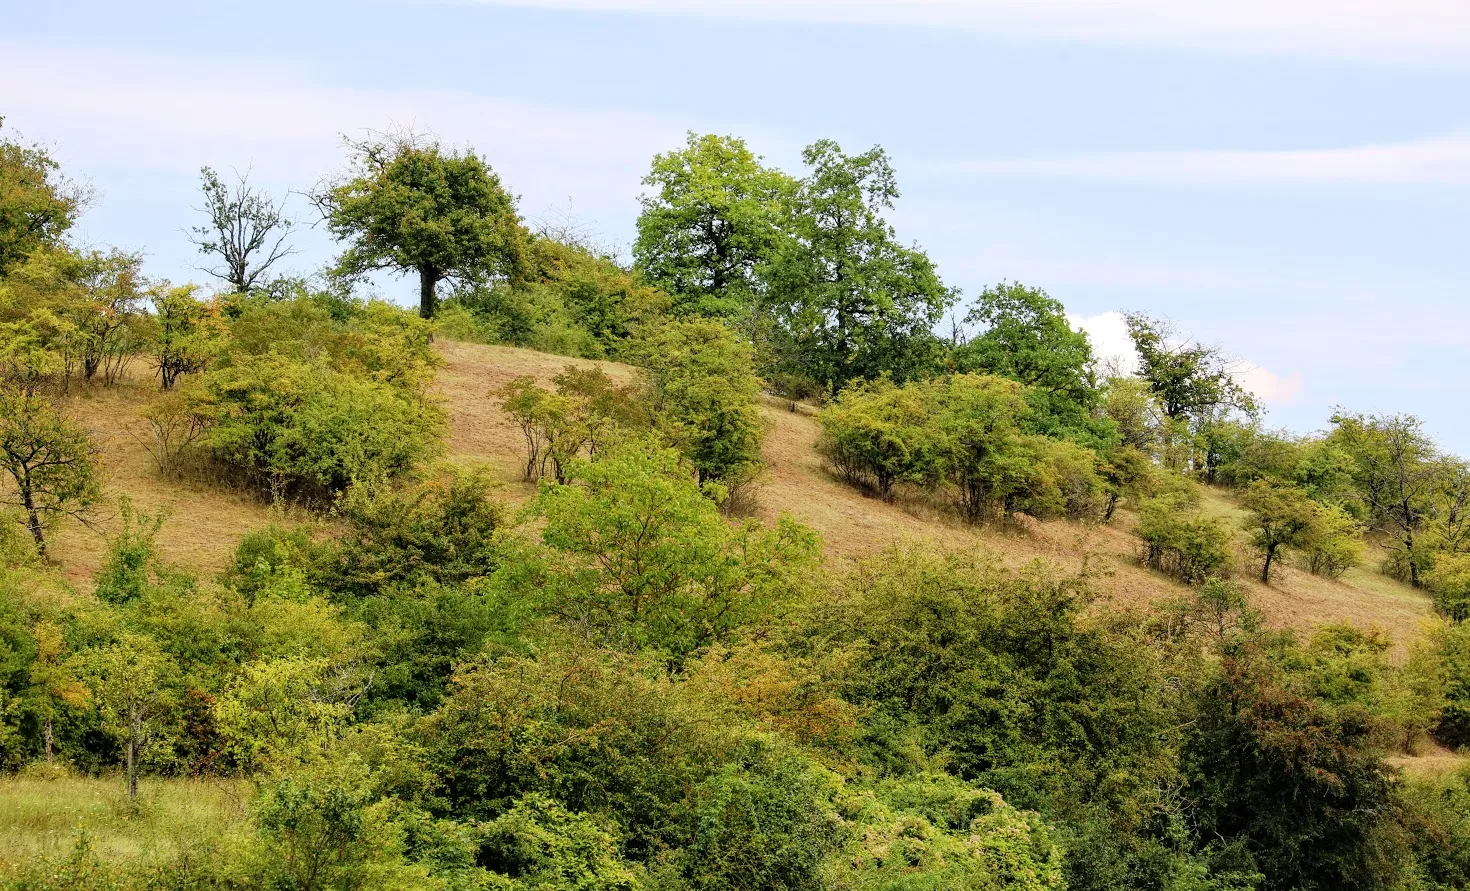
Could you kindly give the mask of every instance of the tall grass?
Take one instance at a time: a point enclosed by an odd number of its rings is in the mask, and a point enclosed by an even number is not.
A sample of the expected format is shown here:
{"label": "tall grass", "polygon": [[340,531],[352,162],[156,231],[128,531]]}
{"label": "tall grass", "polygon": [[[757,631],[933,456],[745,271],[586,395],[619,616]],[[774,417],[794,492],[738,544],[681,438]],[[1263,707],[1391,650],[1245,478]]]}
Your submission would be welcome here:
{"label": "tall grass", "polygon": [[207,840],[222,840],[243,826],[245,786],[227,780],[143,779],[137,801],[129,802],[121,777],[87,778],[62,775],[52,777],[24,775],[0,778],[0,873],[7,867],[39,857],[51,858],[72,851],[79,836],[85,833],[95,854],[105,862],[141,861],[173,856]]}

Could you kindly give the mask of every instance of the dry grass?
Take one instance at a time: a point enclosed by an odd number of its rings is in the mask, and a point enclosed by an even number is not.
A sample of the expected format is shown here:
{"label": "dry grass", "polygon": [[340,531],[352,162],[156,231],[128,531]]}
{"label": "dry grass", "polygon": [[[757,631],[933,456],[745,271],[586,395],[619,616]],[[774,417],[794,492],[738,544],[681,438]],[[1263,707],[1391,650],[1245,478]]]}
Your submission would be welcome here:
{"label": "dry grass", "polygon": [[[1095,526],[1069,522],[1025,523],[1006,529],[970,527],[942,508],[918,499],[888,503],[866,496],[832,477],[813,448],[818,430],[809,408],[772,399],[763,408],[769,426],[763,454],[768,468],[757,482],[757,516],[769,522],[784,512],[821,533],[834,569],[895,545],[909,544],[991,554],[1014,566],[1041,557],[1074,572],[1087,565],[1105,602],[1133,607],[1183,593],[1171,580],[1137,565],[1132,516],[1123,511],[1113,525]],[[79,394],[70,401],[73,414],[93,431],[102,449],[110,498],[126,494],[146,513],[167,512],[160,543],[165,558],[207,575],[220,570],[242,534],[271,520],[271,509],[259,499],[200,483],[163,478],[130,430],[140,430],[140,413],[154,392],[148,381],[130,380],[117,387]],[[520,432],[501,411],[495,392],[517,376],[531,375],[546,384],[567,365],[603,367],[612,377],[626,381],[635,373],[627,366],[554,356],[515,348],[440,341],[438,348],[445,361],[435,387],[449,413],[448,458],[455,463],[482,463],[490,467],[507,502],[524,502],[535,490],[520,479],[522,444]],[[1341,620],[1384,629],[1401,642],[1413,636],[1430,611],[1428,600],[1419,593],[1376,572],[1370,565],[1333,582],[1287,566],[1269,588],[1241,576],[1249,595],[1273,625],[1302,628]],[[53,551],[70,580],[86,580],[96,571],[105,546],[101,536],[74,525],[58,533]],[[1243,514],[1222,492],[1209,491],[1204,509],[1234,522]]]}
{"label": "dry grass", "polygon": [[108,862],[170,855],[201,838],[220,838],[244,819],[241,787],[235,782],[145,778],[141,781],[138,801],[129,803],[122,777],[86,778],[63,776],[49,778],[24,775],[0,778],[0,874],[5,864],[66,854],[73,848],[79,833],[86,832],[97,856]]}
{"label": "dry grass", "polygon": [[1436,745],[1429,744],[1425,750],[1416,755],[1394,755],[1385,759],[1390,765],[1400,768],[1407,775],[1418,779],[1431,780],[1441,780],[1470,766],[1470,755],[1458,753]]}

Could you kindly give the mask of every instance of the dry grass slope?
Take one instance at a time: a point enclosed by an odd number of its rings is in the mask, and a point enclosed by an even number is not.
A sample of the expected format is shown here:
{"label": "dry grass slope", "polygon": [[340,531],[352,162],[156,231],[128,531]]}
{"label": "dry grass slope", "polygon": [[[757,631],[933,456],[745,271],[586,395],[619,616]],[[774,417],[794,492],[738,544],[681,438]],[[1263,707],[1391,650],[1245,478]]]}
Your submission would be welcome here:
{"label": "dry grass slope", "polygon": [[[1179,586],[1137,565],[1130,516],[1103,527],[1065,522],[1029,523],[1009,529],[971,528],[927,504],[887,503],[867,497],[831,477],[813,448],[818,431],[811,414],[772,400],[764,409],[769,427],[764,451],[768,468],[759,483],[760,517],[766,521],[787,513],[821,533],[834,567],[899,544],[909,543],[992,555],[1014,566],[1040,557],[1075,571],[1085,565],[1098,576],[1097,587],[1106,602],[1128,607],[1180,594]],[[271,520],[271,509],[256,498],[203,484],[160,477],[135,434],[141,432],[141,410],[154,393],[148,381],[132,380],[116,388],[79,394],[72,399],[71,412],[94,432],[102,448],[110,498],[128,494],[144,512],[167,514],[161,538],[165,558],[205,574],[217,573],[242,534]],[[535,490],[520,479],[521,434],[500,410],[496,391],[518,375],[532,375],[546,383],[566,365],[600,365],[616,378],[628,379],[634,370],[612,363],[596,363],[506,347],[444,342],[438,346],[445,361],[436,388],[449,414],[448,459],[457,463],[485,463],[494,471],[507,501],[524,502]],[[1383,628],[1401,642],[1412,637],[1430,612],[1426,597],[1365,567],[1333,582],[1287,567],[1270,588],[1245,580],[1252,599],[1273,624],[1306,629],[1319,623],[1346,621]],[[73,525],[59,533],[54,551],[70,580],[89,579],[99,566],[105,543],[97,533]],[[1240,513],[1223,495],[1211,494],[1206,507],[1224,516]],[[101,526],[116,528],[116,517]]]}

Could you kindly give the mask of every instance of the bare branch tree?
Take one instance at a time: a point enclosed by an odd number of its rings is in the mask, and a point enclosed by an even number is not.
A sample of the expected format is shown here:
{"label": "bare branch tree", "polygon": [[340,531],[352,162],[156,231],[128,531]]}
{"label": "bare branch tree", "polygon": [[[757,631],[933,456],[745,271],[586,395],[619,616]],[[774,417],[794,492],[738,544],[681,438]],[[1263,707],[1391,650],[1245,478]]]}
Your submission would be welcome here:
{"label": "bare branch tree", "polygon": [[212,168],[201,167],[201,189],[205,198],[204,207],[195,209],[209,217],[209,224],[192,228],[190,239],[203,253],[217,255],[223,263],[223,267],[203,268],[205,272],[228,283],[234,292],[242,295],[251,293],[272,265],[297,251],[285,243],[297,225],[284,215],[283,204],[249,183],[249,170],[242,174],[237,171],[235,185],[226,186]]}

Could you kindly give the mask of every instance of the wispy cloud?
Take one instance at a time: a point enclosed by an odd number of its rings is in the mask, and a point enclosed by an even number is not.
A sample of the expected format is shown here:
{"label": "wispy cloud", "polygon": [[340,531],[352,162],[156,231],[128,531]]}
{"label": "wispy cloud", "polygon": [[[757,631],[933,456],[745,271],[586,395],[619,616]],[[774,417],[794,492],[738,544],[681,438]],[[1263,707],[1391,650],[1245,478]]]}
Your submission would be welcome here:
{"label": "wispy cloud", "polygon": [[1238,0],[1231,2],[1189,2],[1185,0],[467,0],[488,5],[639,14],[714,17],[755,21],[837,23],[889,26],[915,26],[967,31],[1015,39],[1053,39],[1097,43],[1316,54],[1353,58],[1387,59],[1417,63],[1463,65],[1470,46],[1470,4],[1457,0]]}
{"label": "wispy cloud", "polygon": [[621,110],[568,107],[458,91],[361,89],[334,85],[305,68],[261,59],[208,56],[189,57],[0,41],[0,105],[9,126],[57,145],[64,159],[83,168],[194,174],[202,163],[221,167],[253,165],[261,177],[305,188],[343,163],[340,136],[404,125],[427,129],[451,144],[469,144],[490,159],[512,187],[539,201],[530,211],[575,194],[579,203],[632,202],[651,156],[682,141],[684,127],[657,115]]}
{"label": "wispy cloud", "polygon": [[1242,184],[1341,183],[1470,186],[1470,135],[1457,134],[1445,137],[1342,148],[1250,151],[1145,151],[1090,154],[1059,158],[993,160],[937,164],[930,168],[936,173],[1080,178],[1139,183],[1233,185]]}

